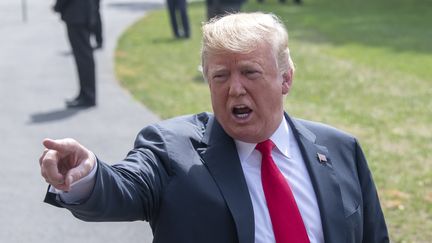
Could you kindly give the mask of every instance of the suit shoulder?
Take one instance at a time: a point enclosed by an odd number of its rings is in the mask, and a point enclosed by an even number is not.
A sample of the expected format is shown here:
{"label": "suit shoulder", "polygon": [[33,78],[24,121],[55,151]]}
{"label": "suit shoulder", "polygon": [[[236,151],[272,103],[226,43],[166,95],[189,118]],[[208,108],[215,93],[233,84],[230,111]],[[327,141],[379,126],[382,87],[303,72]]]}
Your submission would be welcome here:
{"label": "suit shoulder", "polygon": [[166,135],[172,134],[176,136],[185,136],[189,137],[197,135],[202,137],[202,132],[206,129],[208,122],[213,115],[210,113],[204,112],[197,114],[189,115],[185,115],[171,118],[152,124],[143,128],[140,133],[154,133],[154,132]]}
{"label": "suit shoulder", "polygon": [[185,115],[171,118],[160,122],[155,125],[163,129],[169,130],[174,129],[177,131],[180,129],[185,128],[183,129],[192,128],[201,128],[199,129],[205,128],[212,114],[205,112],[202,113],[190,115]]}
{"label": "suit shoulder", "polygon": [[333,139],[337,138],[341,139],[345,139],[353,141],[356,140],[355,136],[347,132],[334,127],[330,125],[319,122],[301,119],[299,118],[294,118],[294,121],[304,126],[305,127],[317,136],[317,139],[322,138]]}

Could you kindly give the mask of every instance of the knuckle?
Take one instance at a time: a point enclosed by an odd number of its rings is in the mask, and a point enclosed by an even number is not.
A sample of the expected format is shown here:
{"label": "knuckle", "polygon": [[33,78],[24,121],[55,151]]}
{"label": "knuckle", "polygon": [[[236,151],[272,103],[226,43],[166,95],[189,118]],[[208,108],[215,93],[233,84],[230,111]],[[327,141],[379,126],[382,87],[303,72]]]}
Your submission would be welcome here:
{"label": "knuckle", "polygon": [[56,152],[54,151],[49,151],[41,160],[41,164],[46,166],[49,165],[53,165],[57,164],[58,160],[58,157]]}
{"label": "knuckle", "polygon": [[71,138],[65,138],[64,141],[67,145],[73,145],[77,143],[77,141],[75,139]]}
{"label": "knuckle", "polygon": [[44,170],[45,169],[48,167],[52,166],[55,162],[53,159],[49,158],[44,158],[41,162],[41,166]]}
{"label": "knuckle", "polygon": [[46,155],[49,150],[47,149],[46,148],[40,157],[39,159],[39,163],[41,166],[44,159],[46,156]]}

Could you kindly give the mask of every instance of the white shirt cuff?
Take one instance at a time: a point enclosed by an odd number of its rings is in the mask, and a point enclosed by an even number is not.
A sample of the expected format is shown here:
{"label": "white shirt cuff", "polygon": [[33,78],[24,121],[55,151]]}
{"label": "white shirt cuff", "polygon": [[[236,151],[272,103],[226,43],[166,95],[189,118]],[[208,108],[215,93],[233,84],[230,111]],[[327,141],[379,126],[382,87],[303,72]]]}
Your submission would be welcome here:
{"label": "white shirt cuff", "polygon": [[68,204],[77,203],[89,197],[93,189],[95,183],[97,167],[98,167],[97,163],[95,163],[95,165],[91,171],[88,175],[73,183],[72,182],[71,188],[68,192],[57,189],[55,187],[51,186],[49,188],[49,192],[54,193],[59,195],[61,200],[65,203]]}

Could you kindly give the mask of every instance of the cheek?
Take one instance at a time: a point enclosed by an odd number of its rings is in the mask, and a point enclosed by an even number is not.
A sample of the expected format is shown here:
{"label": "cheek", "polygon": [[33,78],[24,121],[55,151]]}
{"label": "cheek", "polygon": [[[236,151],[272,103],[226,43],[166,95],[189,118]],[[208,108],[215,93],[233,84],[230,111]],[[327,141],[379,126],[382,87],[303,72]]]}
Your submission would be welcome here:
{"label": "cheek", "polygon": [[283,98],[282,94],[275,94],[275,92],[269,92],[262,96],[261,95],[262,101],[261,99],[262,104],[264,104],[262,111],[267,114],[272,114],[276,112],[274,111],[278,111],[280,110],[283,103]]}
{"label": "cheek", "polygon": [[210,90],[212,106],[215,113],[219,112],[219,110],[222,110],[224,105],[223,98],[222,94],[217,90],[211,89],[213,90]]}
{"label": "cheek", "polygon": [[225,99],[226,99],[228,92],[227,94],[227,89],[223,85],[217,84],[212,84],[214,85],[210,86],[210,91],[212,98],[212,100],[216,101],[221,102]]}
{"label": "cheek", "polygon": [[212,88],[210,90],[211,99],[213,103],[217,101],[220,96],[219,95],[217,91],[218,90],[216,90]]}

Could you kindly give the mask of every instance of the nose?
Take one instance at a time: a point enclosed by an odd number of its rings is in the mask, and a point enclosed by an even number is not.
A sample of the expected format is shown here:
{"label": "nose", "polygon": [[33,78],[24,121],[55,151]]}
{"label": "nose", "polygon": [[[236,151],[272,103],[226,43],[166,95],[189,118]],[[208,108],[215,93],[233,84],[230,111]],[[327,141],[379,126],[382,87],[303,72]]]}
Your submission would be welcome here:
{"label": "nose", "polygon": [[243,83],[241,79],[238,75],[234,75],[230,78],[229,83],[229,95],[232,96],[236,97],[237,96],[242,96],[246,94],[246,90]]}

